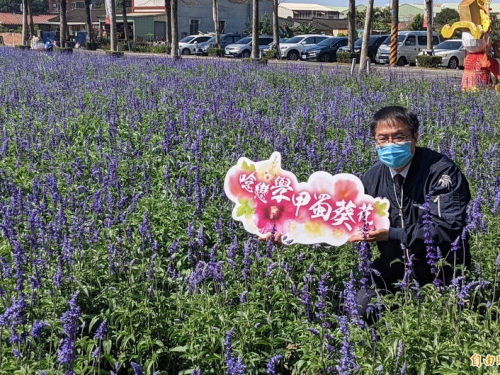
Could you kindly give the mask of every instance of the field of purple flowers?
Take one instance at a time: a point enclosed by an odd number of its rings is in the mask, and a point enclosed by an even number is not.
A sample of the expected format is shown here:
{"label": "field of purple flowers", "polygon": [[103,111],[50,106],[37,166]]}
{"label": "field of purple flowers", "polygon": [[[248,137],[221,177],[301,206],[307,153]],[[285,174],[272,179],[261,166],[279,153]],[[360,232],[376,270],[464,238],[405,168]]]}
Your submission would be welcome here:
{"label": "field of purple flowers", "polygon": [[[497,92],[484,90],[466,94],[445,80],[397,75],[398,70],[355,77],[339,69],[304,69],[299,65],[274,67],[234,61],[130,57],[118,58],[81,52],[70,55],[33,53],[4,47],[0,52],[0,374],[78,374],[248,375],[267,374],[497,374],[500,367],[499,304],[500,230],[500,101]],[[313,171],[347,172],[359,175],[377,158],[367,126],[371,115],[383,105],[402,104],[418,114],[422,125],[420,144],[441,151],[456,161],[469,179],[473,196],[467,217],[475,268],[448,288],[416,287],[410,279],[402,283],[398,295],[379,297],[372,307],[380,316],[376,324],[368,325],[357,316],[354,297],[371,252],[367,245],[335,247],[297,245],[277,247],[248,235],[231,217],[232,203],[223,195],[223,177],[242,155],[254,160],[267,159],[274,150],[282,153],[282,166],[304,182]]]}

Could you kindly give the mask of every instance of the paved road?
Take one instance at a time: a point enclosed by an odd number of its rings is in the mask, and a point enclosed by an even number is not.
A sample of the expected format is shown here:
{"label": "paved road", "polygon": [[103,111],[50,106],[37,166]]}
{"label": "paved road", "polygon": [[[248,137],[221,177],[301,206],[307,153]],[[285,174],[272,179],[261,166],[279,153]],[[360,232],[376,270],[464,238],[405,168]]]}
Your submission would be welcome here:
{"label": "paved road", "polygon": [[[370,70],[380,72],[390,72],[396,74],[400,74],[417,77],[419,78],[423,76],[432,78],[434,77],[448,80],[451,84],[460,86],[463,73],[463,70],[442,68],[424,68],[413,66],[409,66],[399,67],[401,66],[391,67],[387,65],[370,64]],[[309,62],[282,60],[269,60],[268,65],[301,67],[305,69],[344,69],[349,72],[352,68],[350,64]],[[208,61],[215,59],[223,59],[237,63],[242,61],[242,59],[235,59],[197,56],[191,55],[183,55],[181,59],[196,59]],[[124,52],[125,56],[149,57],[154,56],[166,58],[168,56],[164,54],[138,53],[128,52]],[[80,49],[74,49],[73,52],[84,53],[105,53],[105,50],[91,51]],[[353,72],[357,73],[360,65],[356,65]]]}

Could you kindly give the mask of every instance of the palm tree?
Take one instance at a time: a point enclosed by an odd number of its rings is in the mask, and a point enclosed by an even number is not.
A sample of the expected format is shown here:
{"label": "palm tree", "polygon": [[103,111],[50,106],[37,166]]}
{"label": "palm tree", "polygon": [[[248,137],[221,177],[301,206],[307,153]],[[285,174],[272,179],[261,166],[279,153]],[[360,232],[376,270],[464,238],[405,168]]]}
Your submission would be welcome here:
{"label": "palm tree", "polygon": [[63,47],[65,46],[65,42],[69,39],[69,34],[66,15],[67,11],[67,5],[66,0],[61,0],[59,1],[60,7],[59,6],[60,28],[60,36],[59,38],[60,46]]}
{"label": "palm tree", "polygon": [[252,48],[251,57],[254,58],[259,58],[259,6],[258,1],[260,0],[253,0],[252,21]]}
{"label": "palm tree", "polygon": [[130,0],[121,0],[122,10],[122,16],[124,31],[124,38],[125,42],[127,45],[129,50],[130,50],[129,37],[128,20],[126,10],[127,10],[128,2]]}
{"label": "palm tree", "polygon": [[178,0],[170,0],[171,2],[170,17],[172,41],[171,52],[171,56],[175,58],[179,57],[179,53],[178,49],[179,45],[178,34],[178,21],[177,12]]}
{"label": "palm tree", "polygon": [[27,3],[27,14],[29,26],[29,29],[31,37],[33,37],[35,33],[35,26],[33,20],[33,0],[28,0]]}
{"label": "palm tree", "polygon": [[213,0],[213,17],[215,33],[215,45],[214,43],[215,48],[219,48],[220,46],[220,32],[219,27],[218,8],[218,0]]}
{"label": "palm tree", "polygon": [[117,51],[117,37],[116,16],[116,5],[115,0],[110,0],[110,8],[109,6],[110,14],[110,50],[113,51]]}
{"label": "palm tree", "polygon": [[355,19],[356,21],[356,13],[355,0],[349,0],[348,21],[348,46],[351,53],[354,52],[354,45],[356,30]]}
{"label": "palm tree", "polygon": [[28,39],[28,14],[27,16],[28,8],[28,0],[22,0],[22,43],[23,45],[27,45]]}
{"label": "palm tree", "polygon": [[281,56],[280,52],[279,41],[280,37],[279,32],[278,11],[278,0],[273,0],[273,42],[272,49],[276,52],[276,56],[279,60]]}
{"label": "palm tree", "polygon": [[433,1],[431,0],[425,0],[425,6],[427,21],[427,49],[433,50]]}
{"label": "palm tree", "polygon": [[362,45],[360,57],[360,63],[359,72],[360,74],[367,71],[368,52],[370,36],[374,0],[368,0],[368,6],[366,10],[366,15],[364,28]]}
{"label": "palm tree", "polygon": [[85,0],[85,4],[86,24],[87,38],[87,42],[91,43],[93,40],[93,30],[91,16],[91,10],[92,0]]}
{"label": "palm tree", "polygon": [[172,34],[171,21],[171,17],[169,16],[171,7],[171,0],[165,0],[165,9],[167,13],[167,17],[166,34],[166,47],[171,46],[172,40]]}

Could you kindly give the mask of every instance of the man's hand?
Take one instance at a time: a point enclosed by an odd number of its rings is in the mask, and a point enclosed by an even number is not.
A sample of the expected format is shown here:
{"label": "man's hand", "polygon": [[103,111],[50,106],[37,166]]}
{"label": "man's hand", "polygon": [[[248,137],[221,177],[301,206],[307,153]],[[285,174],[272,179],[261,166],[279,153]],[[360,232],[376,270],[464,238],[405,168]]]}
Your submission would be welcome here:
{"label": "man's hand", "polygon": [[370,242],[387,241],[388,239],[388,230],[386,229],[378,229],[373,231],[369,231],[365,234],[362,233],[351,236],[348,240],[348,242],[356,242],[365,241]]}
{"label": "man's hand", "polygon": [[276,232],[273,238],[271,233],[267,233],[264,237],[259,237],[259,240],[262,241],[271,241],[276,245],[280,245],[282,244],[281,237],[281,233]]}

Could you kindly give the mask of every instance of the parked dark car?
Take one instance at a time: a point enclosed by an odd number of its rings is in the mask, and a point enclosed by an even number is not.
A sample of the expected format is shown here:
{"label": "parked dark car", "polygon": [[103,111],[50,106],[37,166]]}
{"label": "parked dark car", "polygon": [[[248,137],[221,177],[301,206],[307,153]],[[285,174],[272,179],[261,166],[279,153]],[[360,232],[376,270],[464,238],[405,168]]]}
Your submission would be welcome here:
{"label": "parked dark car", "polygon": [[[206,41],[207,42],[197,44],[193,53],[193,54],[197,55],[206,56],[208,55],[208,49],[214,47],[215,43],[215,36]],[[220,44],[219,48],[224,48],[228,45],[236,42],[246,36],[241,34],[220,34]]]}
{"label": "parked dark car", "polygon": [[348,37],[330,37],[322,41],[315,45],[307,47],[301,52],[301,60],[306,61],[311,61],[332,62],[336,61],[336,57],[337,51],[340,47],[347,45],[348,41]]}
{"label": "parked dark car", "polygon": [[[375,57],[377,53],[378,49],[383,43],[389,35],[387,33],[382,35],[371,35],[369,38],[368,57],[371,62],[375,63]],[[360,38],[355,41],[354,46],[354,53],[360,53],[362,45],[363,40],[364,39]],[[341,48],[340,48],[338,52],[349,52],[349,48],[346,46]]]}

